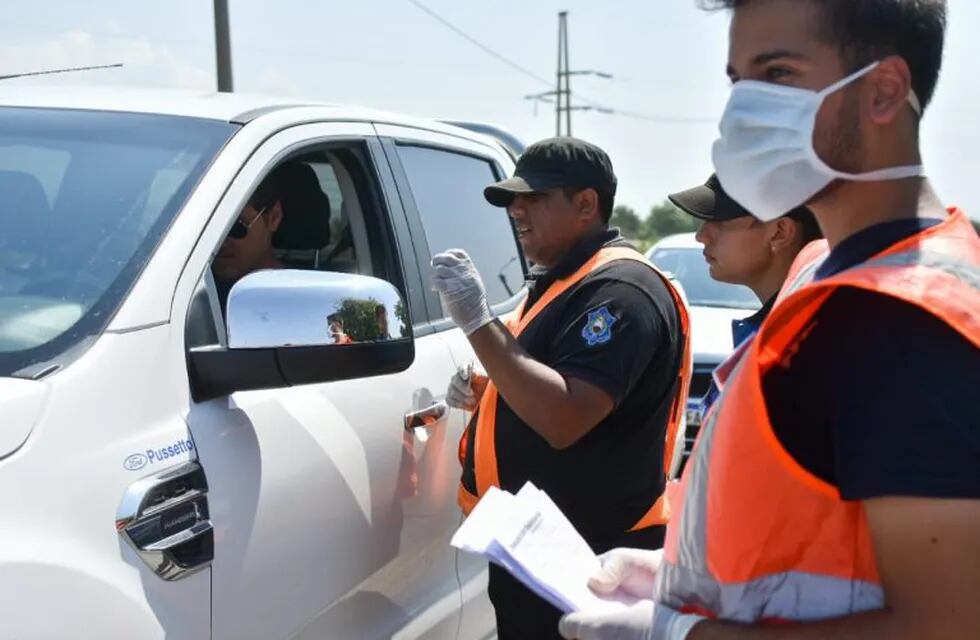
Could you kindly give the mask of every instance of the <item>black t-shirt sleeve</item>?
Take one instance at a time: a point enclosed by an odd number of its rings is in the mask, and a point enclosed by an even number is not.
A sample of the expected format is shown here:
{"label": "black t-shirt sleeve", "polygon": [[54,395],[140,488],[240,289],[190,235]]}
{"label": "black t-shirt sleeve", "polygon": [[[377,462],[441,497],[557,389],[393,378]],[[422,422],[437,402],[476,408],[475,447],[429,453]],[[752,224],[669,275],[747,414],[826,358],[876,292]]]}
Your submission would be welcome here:
{"label": "black t-shirt sleeve", "polygon": [[567,303],[557,326],[561,328],[553,338],[549,364],[566,378],[575,378],[589,383],[603,390],[610,395],[618,407],[636,385],[649,365],[654,354],[664,347],[669,337],[669,329],[660,312],[649,296],[632,284],[614,280],[598,280],[581,287]]}
{"label": "black t-shirt sleeve", "polygon": [[[980,403],[976,397],[980,375],[980,351],[946,323],[918,307],[885,295],[849,289],[837,292],[820,312],[814,329],[802,345],[788,379],[774,387],[767,383],[767,404],[781,385],[785,393],[774,427],[782,443],[803,466],[837,485],[844,500],[862,500],[890,495],[944,498],[980,498]],[[792,414],[820,416],[820,423],[793,420]],[[790,410],[793,395],[797,402]]]}

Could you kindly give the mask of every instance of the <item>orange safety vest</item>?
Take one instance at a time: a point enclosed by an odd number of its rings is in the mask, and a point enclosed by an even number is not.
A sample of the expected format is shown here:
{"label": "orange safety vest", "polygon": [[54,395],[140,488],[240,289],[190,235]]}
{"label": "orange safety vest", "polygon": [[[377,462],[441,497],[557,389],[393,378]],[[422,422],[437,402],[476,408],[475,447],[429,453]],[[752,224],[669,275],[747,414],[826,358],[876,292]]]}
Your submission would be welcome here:
{"label": "orange safety vest", "polygon": [[[574,274],[554,282],[525,315],[525,298],[513,315],[503,318],[504,324],[516,338],[532,323],[545,308],[570,288],[609,263],[620,260],[632,260],[649,266],[667,285],[677,307],[684,339],[681,368],[666,431],[664,454],[664,470],[668,473],[679,428],[683,418],[692,365],[690,354],[690,322],[684,302],[677,291],[659,271],[637,251],[626,247],[611,247],[601,249]],[[470,493],[461,481],[458,492],[458,503],[467,516],[491,486],[500,487],[497,461],[495,431],[496,416],[499,393],[491,379],[481,399],[474,442],[474,473],[476,480],[477,495]],[[669,516],[669,508],[662,494],[650,509],[629,531],[635,531],[666,523]],[[460,464],[465,465],[466,449],[471,425],[462,436],[459,447]]]}
{"label": "orange safety vest", "polygon": [[674,504],[674,518],[668,525],[663,566],[658,574],[657,600],[675,609],[738,622],[813,621],[884,608],[885,602],[863,504],[843,500],[837,488],[810,474],[794,460],[777,439],[768,418],[761,381],[768,370],[791,359],[822,305],[839,287],[854,287],[897,298],[939,317],[975,346],[980,347],[980,240],[961,210],[951,210],[949,219],[896,244],[867,262],[815,283],[811,278],[827,254],[826,245],[812,244],[795,263],[779,301],[753,341],[740,356],[702,428],[677,491],[683,502]]}

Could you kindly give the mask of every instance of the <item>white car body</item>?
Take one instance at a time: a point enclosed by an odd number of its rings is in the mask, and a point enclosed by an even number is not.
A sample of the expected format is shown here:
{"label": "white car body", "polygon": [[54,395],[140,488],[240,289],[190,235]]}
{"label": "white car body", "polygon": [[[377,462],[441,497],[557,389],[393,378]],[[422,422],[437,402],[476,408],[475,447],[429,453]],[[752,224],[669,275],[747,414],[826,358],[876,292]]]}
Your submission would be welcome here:
{"label": "white car body", "polygon": [[[190,393],[185,325],[188,309],[215,252],[252,189],[270,165],[292,150],[322,141],[361,141],[380,154],[382,138],[431,145],[483,158],[508,176],[514,168],[510,157],[493,139],[439,123],[363,109],[316,104],[298,105],[261,97],[163,92],[48,90],[30,88],[0,92],[0,110],[15,107],[174,115],[242,123],[207,168],[106,326],[71,363],[33,379],[0,378],[0,638],[235,638],[483,638],[494,632],[485,592],[485,565],[452,550],[448,541],[462,519],[456,503],[457,443],[469,416],[452,409],[422,434],[405,433],[405,415],[440,400],[454,371],[475,358],[460,331],[416,326],[414,363],[405,371],[379,377],[251,391],[196,402]],[[140,480],[192,462],[204,469],[214,542],[213,560],[181,579],[164,580],[151,569],[115,527],[126,497]],[[378,161],[380,180],[394,183],[391,167]],[[401,211],[405,204],[389,201],[390,211]],[[424,287],[417,272],[411,286]]]}

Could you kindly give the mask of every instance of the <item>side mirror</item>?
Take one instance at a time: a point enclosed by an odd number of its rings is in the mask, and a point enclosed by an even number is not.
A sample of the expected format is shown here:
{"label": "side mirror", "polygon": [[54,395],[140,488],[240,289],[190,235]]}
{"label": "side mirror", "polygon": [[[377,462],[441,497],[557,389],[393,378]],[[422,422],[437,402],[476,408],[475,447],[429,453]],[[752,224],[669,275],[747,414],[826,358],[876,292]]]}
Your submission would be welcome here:
{"label": "side mirror", "polygon": [[414,345],[405,301],[395,287],[386,281],[359,275],[297,270],[265,270],[248,275],[235,284],[229,295],[227,312],[228,348],[212,346],[191,349],[189,353],[192,393],[197,402],[244,390],[329,382],[395,373],[407,369],[414,360]]}

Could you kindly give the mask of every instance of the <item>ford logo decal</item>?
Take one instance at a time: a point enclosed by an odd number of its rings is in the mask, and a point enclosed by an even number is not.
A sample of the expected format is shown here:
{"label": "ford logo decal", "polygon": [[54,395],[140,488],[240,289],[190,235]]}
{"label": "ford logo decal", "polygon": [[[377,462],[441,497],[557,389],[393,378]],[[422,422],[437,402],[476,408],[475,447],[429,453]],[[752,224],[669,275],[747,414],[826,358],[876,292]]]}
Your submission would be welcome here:
{"label": "ford logo decal", "polygon": [[136,471],[145,467],[148,461],[147,457],[141,453],[136,453],[127,457],[124,462],[124,469],[131,471]]}

